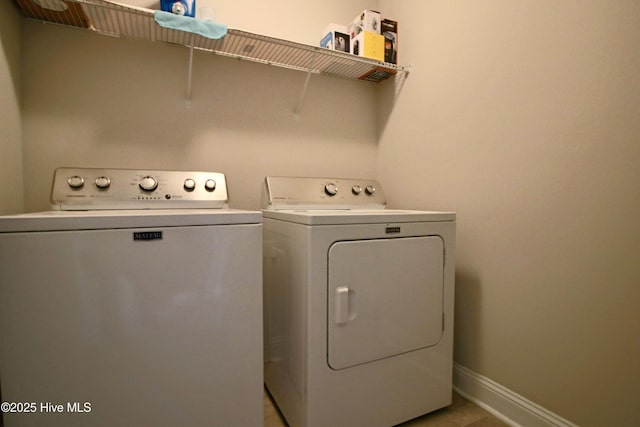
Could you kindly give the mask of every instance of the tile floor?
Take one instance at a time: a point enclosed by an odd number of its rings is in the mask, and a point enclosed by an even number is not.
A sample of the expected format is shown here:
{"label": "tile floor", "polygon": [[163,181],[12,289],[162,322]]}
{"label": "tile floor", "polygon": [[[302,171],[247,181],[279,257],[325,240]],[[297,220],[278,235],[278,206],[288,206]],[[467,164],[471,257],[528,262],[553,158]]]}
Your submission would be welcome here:
{"label": "tile floor", "polygon": [[[453,397],[453,402],[450,406],[404,423],[397,427],[505,427],[509,425],[454,392]],[[288,426],[281,416],[267,392],[265,390],[264,399],[264,423],[265,427],[285,427]]]}

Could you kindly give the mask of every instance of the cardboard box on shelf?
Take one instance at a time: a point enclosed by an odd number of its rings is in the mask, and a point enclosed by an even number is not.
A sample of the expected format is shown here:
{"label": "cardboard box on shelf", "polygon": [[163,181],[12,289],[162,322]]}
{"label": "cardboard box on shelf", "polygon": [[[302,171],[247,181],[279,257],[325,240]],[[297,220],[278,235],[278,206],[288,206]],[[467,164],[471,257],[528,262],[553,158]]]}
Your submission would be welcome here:
{"label": "cardboard box on shelf", "polygon": [[384,38],[384,52],[385,50],[384,58],[384,62],[395,64],[397,64],[398,46],[398,22],[388,19],[383,19],[381,22],[381,33]]}
{"label": "cardboard box on shelf", "polygon": [[347,28],[350,35],[352,39],[362,32],[365,31],[371,32],[377,34],[381,34],[381,13],[376,11],[370,10],[365,10],[357,16]]}
{"label": "cardboard box on shelf", "polygon": [[320,42],[321,47],[348,53],[350,52],[350,35],[348,34],[346,26],[331,23],[323,32],[323,36]]}
{"label": "cardboard box on shelf", "polygon": [[352,41],[351,46],[351,53],[363,57],[380,61],[384,61],[385,47],[384,36],[368,31],[363,31],[356,36]]}

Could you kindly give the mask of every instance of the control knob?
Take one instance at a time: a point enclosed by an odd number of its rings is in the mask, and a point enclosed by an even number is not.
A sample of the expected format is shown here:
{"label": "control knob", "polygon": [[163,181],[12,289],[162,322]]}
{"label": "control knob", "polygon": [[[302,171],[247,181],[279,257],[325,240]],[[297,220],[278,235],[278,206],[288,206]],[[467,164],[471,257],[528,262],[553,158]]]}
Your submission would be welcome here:
{"label": "control knob", "polygon": [[359,185],[354,185],[352,188],[352,192],[354,195],[358,195],[361,194],[362,190],[362,187]]}
{"label": "control knob", "polygon": [[205,189],[210,192],[214,191],[216,187],[216,181],[212,179],[207,179],[205,182]]}
{"label": "control knob", "polygon": [[330,196],[334,196],[336,195],[338,191],[338,187],[333,183],[329,183],[325,185],[324,190],[326,194]]}
{"label": "control knob", "polygon": [[365,189],[365,193],[370,196],[374,195],[375,191],[376,193],[376,188],[372,185],[367,185]]}
{"label": "control knob", "polygon": [[105,189],[109,187],[110,185],[110,180],[109,178],[104,176],[101,176],[95,179],[95,184],[98,188],[103,189]]}
{"label": "control knob", "polygon": [[158,186],[158,182],[154,177],[150,176],[145,176],[140,180],[139,185],[139,186],[142,190],[150,192],[155,190]]}
{"label": "control knob", "polygon": [[196,186],[196,183],[193,179],[189,178],[185,180],[183,186],[186,191],[192,191],[194,190]]}
{"label": "control knob", "polygon": [[78,189],[84,186],[84,179],[81,177],[76,175],[71,177],[67,180],[69,187],[70,187],[74,189]]}

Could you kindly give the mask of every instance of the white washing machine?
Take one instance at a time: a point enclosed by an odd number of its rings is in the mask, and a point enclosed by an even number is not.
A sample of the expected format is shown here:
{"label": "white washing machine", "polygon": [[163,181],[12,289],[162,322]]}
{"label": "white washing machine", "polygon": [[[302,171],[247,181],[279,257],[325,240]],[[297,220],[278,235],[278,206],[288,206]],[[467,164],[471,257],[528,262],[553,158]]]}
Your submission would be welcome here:
{"label": "white washing machine", "polygon": [[261,213],[229,209],[225,176],[220,173],[134,170],[60,168],[55,174],[51,201],[58,210],[0,217],[0,382],[3,405],[4,426],[263,426],[262,292]]}
{"label": "white washing machine", "polygon": [[396,210],[385,209],[385,200],[379,182],[368,180],[310,178],[267,177],[265,183],[263,219],[264,235],[265,384],[291,427],[359,427],[392,426],[451,404],[452,394],[455,213]]}

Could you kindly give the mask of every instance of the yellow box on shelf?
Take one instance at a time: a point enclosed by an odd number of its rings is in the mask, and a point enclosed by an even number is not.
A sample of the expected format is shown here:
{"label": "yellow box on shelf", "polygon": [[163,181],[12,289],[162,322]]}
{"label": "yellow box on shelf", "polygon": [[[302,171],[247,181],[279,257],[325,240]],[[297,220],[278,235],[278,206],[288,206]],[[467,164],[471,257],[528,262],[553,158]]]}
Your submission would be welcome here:
{"label": "yellow box on shelf", "polygon": [[352,45],[351,52],[355,55],[384,62],[385,56],[385,43],[384,36],[368,31],[362,31],[351,42]]}

